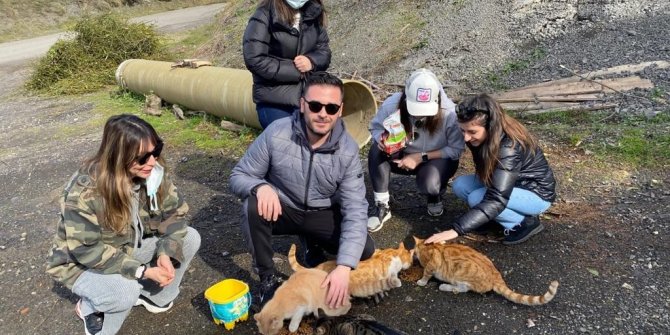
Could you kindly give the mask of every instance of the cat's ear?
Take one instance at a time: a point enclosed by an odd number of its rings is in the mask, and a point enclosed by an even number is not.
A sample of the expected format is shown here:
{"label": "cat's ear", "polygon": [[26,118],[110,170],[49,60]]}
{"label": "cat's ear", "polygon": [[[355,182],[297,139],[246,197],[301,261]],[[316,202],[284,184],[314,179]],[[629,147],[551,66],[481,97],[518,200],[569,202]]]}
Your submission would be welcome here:
{"label": "cat's ear", "polygon": [[401,241],[399,245],[399,249],[401,250],[406,249],[404,244],[405,243]]}
{"label": "cat's ear", "polygon": [[261,321],[259,320],[261,317],[260,311],[259,313],[254,314],[254,316],[253,316],[256,321]]}

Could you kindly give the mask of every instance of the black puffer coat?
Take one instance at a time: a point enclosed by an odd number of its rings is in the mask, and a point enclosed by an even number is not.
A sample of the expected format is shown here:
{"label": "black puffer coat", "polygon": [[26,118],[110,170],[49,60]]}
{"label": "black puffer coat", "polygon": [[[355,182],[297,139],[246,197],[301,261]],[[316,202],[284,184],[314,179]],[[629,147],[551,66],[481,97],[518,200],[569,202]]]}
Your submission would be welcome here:
{"label": "black puffer coat", "polygon": [[541,149],[539,147],[534,155],[529,152],[524,152],[519,144],[514,146],[512,140],[505,135],[502,140],[498,156],[499,162],[493,173],[491,187],[488,187],[482,202],[472,208],[453,223],[453,228],[461,235],[473,230],[496,218],[506,207],[514,187],[520,188],[531,191],[546,201],[553,202],[556,196],[555,190],[556,182],[552,171]]}
{"label": "black puffer coat", "polygon": [[308,1],[300,10],[301,15],[300,30],[296,29],[279,21],[279,17],[275,15],[274,8],[260,7],[250,18],[243,37],[243,54],[246,67],[253,75],[253,99],[255,103],[263,103],[293,106],[298,106],[301,92],[301,74],[294,65],[293,60],[297,55],[304,55],[312,61],[314,71],[326,71],[331,61],[331,52],[329,46],[329,40],[326,29],[320,25],[318,19],[322,12],[322,6],[312,1]]}

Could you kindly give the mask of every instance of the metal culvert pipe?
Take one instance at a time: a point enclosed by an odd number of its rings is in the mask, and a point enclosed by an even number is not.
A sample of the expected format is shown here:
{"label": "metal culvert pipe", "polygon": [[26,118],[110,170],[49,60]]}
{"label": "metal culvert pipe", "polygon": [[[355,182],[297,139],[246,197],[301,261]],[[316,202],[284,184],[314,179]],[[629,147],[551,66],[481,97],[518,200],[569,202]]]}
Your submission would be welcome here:
{"label": "metal culvert pipe", "polygon": [[[252,74],[246,70],[209,66],[204,66],[197,68],[171,68],[173,63],[139,59],[129,59],[120,64],[116,72],[116,82],[122,87],[141,94],[155,94],[165,101],[183,106],[193,110],[201,110],[217,116],[232,119],[250,127],[261,128],[252,98]],[[375,114],[377,106],[372,91],[363,83],[353,80],[344,80],[344,94],[343,117],[347,130],[362,148],[371,138],[367,127],[370,120]]]}

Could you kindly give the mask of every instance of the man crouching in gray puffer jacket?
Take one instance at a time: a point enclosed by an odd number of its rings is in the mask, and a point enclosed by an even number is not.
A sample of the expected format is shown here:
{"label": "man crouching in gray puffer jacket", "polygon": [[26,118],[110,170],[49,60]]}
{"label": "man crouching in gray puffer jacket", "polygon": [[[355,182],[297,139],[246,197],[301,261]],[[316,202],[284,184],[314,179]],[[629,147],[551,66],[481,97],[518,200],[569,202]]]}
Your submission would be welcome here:
{"label": "man crouching in gray puffer jacket", "polygon": [[324,72],[315,72],[306,78],[304,93],[300,100],[300,110],[291,117],[276,120],[253,142],[231,173],[230,182],[231,191],[243,199],[242,228],[261,281],[260,294],[254,298],[259,308],[270,300],[281,281],[275,273],[271,240],[272,235],[299,235],[305,249],[305,262],[309,268],[325,260],[323,251],[337,255],[337,267],[329,273],[324,283],[329,285],[327,303],[333,308],[341,306],[348,298],[349,273],[360,261],[371,257],[375,249],[374,243],[367,232],[367,201],[362,167],[359,157],[358,145],[346,131],[342,120],[343,82],[336,77]]}

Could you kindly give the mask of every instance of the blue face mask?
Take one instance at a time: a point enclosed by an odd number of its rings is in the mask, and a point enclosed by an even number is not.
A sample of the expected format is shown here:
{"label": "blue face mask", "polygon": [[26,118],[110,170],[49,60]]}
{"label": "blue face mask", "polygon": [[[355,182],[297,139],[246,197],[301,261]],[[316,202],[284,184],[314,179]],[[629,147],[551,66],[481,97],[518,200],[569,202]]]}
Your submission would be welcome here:
{"label": "blue face mask", "polygon": [[300,9],[305,3],[309,1],[310,0],[285,0],[288,5],[294,9]]}

